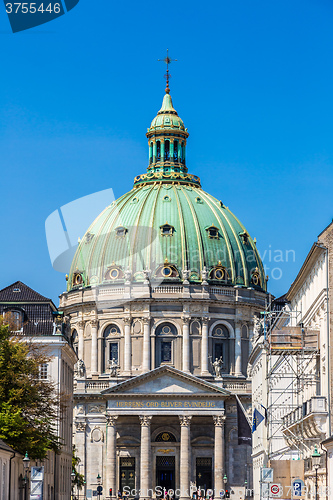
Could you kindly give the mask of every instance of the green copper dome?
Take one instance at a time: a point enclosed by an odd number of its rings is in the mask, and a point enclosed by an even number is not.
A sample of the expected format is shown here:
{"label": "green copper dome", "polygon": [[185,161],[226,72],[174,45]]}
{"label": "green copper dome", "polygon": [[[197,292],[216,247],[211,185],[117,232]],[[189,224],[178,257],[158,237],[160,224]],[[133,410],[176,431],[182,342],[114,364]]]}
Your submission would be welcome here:
{"label": "green copper dome", "polygon": [[[240,221],[222,203],[201,189],[199,177],[187,173],[185,162],[185,149],[188,133],[173,107],[171,97],[168,93],[164,96],[162,107],[147,133],[149,145],[149,166],[146,173],[135,177],[134,188],[107,207],[92,224],[81,241],[73,260],[68,281],[68,290],[77,287],[112,283],[116,284],[158,280],[168,282],[187,282],[245,286],[266,290],[266,283],[263,266],[255,244]],[[165,116],[173,118],[165,123]]]}

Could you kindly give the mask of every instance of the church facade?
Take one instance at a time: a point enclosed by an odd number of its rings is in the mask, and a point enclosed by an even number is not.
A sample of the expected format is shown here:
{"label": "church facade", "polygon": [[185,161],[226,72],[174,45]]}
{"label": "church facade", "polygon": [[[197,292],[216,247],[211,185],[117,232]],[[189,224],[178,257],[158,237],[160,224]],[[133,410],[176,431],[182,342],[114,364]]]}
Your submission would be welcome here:
{"label": "church facade", "polygon": [[244,227],[225,205],[202,189],[199,177],[188,173],[186,165],[186,148],[188,132],[174,107],[168,85],[161,108],[148,130],[149,162],[147,173],[136,176],[133,189],[106,208],[88,229],[78,246],[68,278],[67,290],[60,298],[60,308],[70,319],[73,341],[79,360],[75,380],[74,442],[81,461],[80,471],[86,478],[86,487],[77,494],[90,498],[101,492],[101,498],[116,498],[119,491],[131,497],[145,499],[164,496],[164,491],[173,490],[176,498],[188,499],[196,489],[211,490],[210,495],[220,499],[226,489],[231,490],[235,498],[244,498],[244,486],[251,487],[251,446],[238,445],[235,393],[251,416],[251,388],[247,373],[247,363],[250,350],[254,316],[266,306],[266,278],[256,245]]}

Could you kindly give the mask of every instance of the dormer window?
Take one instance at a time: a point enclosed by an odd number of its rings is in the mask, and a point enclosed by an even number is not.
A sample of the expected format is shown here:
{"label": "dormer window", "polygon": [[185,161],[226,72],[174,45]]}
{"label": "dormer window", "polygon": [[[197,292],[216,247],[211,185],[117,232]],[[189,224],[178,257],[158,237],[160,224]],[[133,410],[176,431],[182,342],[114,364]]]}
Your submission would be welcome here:
{"label": "dormer window", "polygon": [[219,239],[219,230],[216,226],[212,225],[210,227],[206,228],[207,234],[208,234],[208,238],[213,239]]}
{"label": "dormer window", "polygon": [[210,271],[209,278],[213,280],[217,280],[219,281],[226,282],[228,279],[228,273],[226,269],[219,264],[219,265],[215,267]]}
{"label": "dormer window", "polygon": [[163,201],[166,202],[170,202],[171,200],[171,198],[167,195],[163,197]]}
{"label": "dormer window", "polygon": [[253,272],[251,278],[251,283],[256,286],[261,286],[261,283],[259,270],[257,267]]}
{"label": "dormer window", "polygon": [[78,272],[75,272],[73,276],[73,286],[79,286],[83,284],[83,277],[82,273]]}
{"label": "dormer window", "polygon": [[175,230],[175,228],[174,227],[170,225],[166,222],[167,223],[161,226],[160,225],[161,236],[167,236],[165,237],[172,236]]}
{"label": "dormer window", "polygon": [[124,227],[122,226],[118,226],[120,227],[115,228],[116,236],[118,238],[124,238],[128,230]]}
{"label": "dormer window", "polygon": [[201,198],[200,197],[196,197],[195,200],[197,204],[203,204],[203,202]]}
{"label": "dormer window", "polygon": [[112,264],[107,270],[104,277],[105,280],[112,280],[112,281],[125,278],[124,277],[124,274],[121,268],[113,263]]}

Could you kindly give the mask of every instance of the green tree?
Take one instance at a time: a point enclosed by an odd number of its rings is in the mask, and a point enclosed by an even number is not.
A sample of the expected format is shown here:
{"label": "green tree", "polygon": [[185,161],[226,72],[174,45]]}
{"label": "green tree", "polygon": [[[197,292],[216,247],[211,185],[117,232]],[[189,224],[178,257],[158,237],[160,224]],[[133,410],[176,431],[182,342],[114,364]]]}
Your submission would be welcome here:
{"label": "green tree", "polygon": [[58,438],[56,425],[60,411],[60,399],[55,390],[55,385],[48,381],[40,379],[40,368],[42,364],[51,360],[44,350],[34,342],[28,342],[21,337],[12,334],[9,326],[0,321],[0,438],[16,450],[23,454],[27,451],[31,459],[45,459],[48,450],[59,451],[60,443]]}
{"label": "green tree", "polygon": [[81,461],[81,460],[76,454],[76,449],[74,444],[73,448],[72,461],[72,471],[74,472],[75,476],[75,477],[72,483],[80,489],[84,486],[85,482],[84,475],[80,474],[77,469],[78,465]]}

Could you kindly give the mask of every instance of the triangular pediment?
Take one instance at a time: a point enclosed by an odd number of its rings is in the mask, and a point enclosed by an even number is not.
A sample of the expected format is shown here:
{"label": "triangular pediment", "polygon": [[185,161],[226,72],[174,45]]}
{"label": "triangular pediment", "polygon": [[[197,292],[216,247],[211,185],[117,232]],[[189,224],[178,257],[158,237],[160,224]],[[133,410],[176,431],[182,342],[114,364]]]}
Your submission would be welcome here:
{"label": "triangular pediment", "polygon": [[142,375],[135,377],[103,391],[103,394],[111,394],[116,393],[138,395],[156,394],[167,395],[184,395],[188,396],[195,395],[211,395],[230,396],[230,392],[191,375],[183,373],[183,372],[174,368],[163,366]]}

